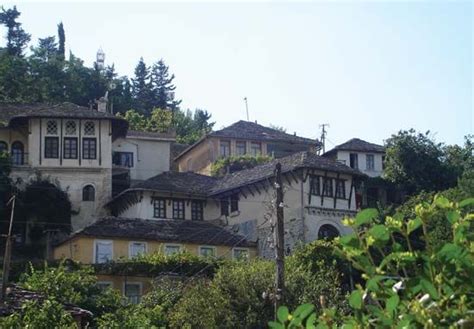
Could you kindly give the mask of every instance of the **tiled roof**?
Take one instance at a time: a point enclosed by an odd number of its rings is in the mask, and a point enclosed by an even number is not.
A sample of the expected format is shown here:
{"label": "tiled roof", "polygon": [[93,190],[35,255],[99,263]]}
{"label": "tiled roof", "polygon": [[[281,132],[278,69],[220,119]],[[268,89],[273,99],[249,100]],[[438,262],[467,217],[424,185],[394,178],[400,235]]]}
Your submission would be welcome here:
{"label": "tiled roof", "polygon": [[213,186],[217,179],[212,177],[191,172],[171,172],[165,172],[141,182],[135,185],[131,190],[153,190],[167,192],[180,193],[198,195],[205,195]]}
{"label": "tiled roof", "polygon": [[[22,310],[22,306],[28,301],[36,301],[42,303],[46,298],[43,294],[24,289],[19,286],[15,284],[10,284],[12,285],[7,286],[6,293],[6,302],[0,305],[0,318]],[[93,314],[89,311],[81,308],[74,305],[65,303],[63,306],[64,310],[70,314],[74,317],[78,316],[81,317],[92,317]]]}
{"label": "tiled roof", "polygon": [[52,105],[46,104],[12,104],[0,103],[0,126],[9,126],[20,120],[28,118],[71,118],[94,119],[111,119],[114,123],[114,128],[118,128],[113,134],[119,136],[124,136],[128,128],[128,122],[125,120],[117,117],[110,113],[99,111],[67,102]]}
{"label": "tiled roof", "polygon": [[293,134],[289,134],[279,130],[263,126],[253,122],[240,120],[240,121],[220,130],[212,132],[205,136],[182,152],[177,158],[180,157],[192,149],[198,144],[202,142],[205,138],[210,137],[238,138],[238,139],[262,141],[285,142],[291,143],[312,145],[316,146],[320,143],[318,140],[301,137]]}
{"label": "tiled roof", "polygon": [[131,138],[135,137],[140,138],[163,139],[171,140],[175,140],[176,136],[177,135],[173,132],[151,132],[139,131],[129,130],[127,133],[127,137]]}
{"label": "tiled roof", "polygon": [[316,169],[349,174],[359,176],[365,176],[364,174],[343,164],[328,158],[321,157],[311,152],[306,151],[293,154],[289,156],[273,160],[269,162],[250,169],[239,171],[225,176],[215,183],[209,194],[214,195],[218,194],[243,186],[267,179],[274,176],[275,165],[280,162],[282,166],[282,173],[288,172],[302,168]]}
{"label": "tiled roof", "polygon": [[222,227],[206,221],[178,220],[148,220],[136,218],[105,217],[77,232],[68,239],[78,236],[83,236],[107,238],[116,238],[133,239],[166,242],[199,244],[204,245],[227,246],[255,246],[255,244],[246,240],[243,236],[232,233]]}
{"label": "tiled roof", "polygon": [[370,152],[378,153],[382,153],[386,152],[384,146],[367,142],[363,140],[357,138],[353,138],[342,144],[338,145],[331,150],[325,153],[325,155],[333,153],[338,150],[351,151]]}

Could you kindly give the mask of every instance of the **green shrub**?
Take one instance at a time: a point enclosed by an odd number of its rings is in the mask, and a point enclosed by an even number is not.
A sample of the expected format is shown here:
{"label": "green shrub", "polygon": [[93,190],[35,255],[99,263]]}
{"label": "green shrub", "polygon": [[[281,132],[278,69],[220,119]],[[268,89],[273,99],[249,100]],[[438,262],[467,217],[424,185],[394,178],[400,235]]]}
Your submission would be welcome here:
{"label": "green shrub", "polygon": [[127,305],[117,309],[115,312],[103,314],[100,318],[97,319],[97,327],[101,329],[125,329],[148,328],[159,328],[164,321],[161,310],[159,306],[152,308],[139,305]]}
{"label": "green shrub", "polygon": [[[344,316],[329,308],[317,313],[313,312],[314,307],[305,306],[305,312],[298,310],[292,316],[285,307],[279,310],[279,321],[270,323],[271,328],[316,328],[326,328],[335,326],[338,321],[342,321],[345,328],[366,327],[428,328],[451,327],[472,328],[474,324],[474,288],[472,281],[474,274],[474,257],[472,221],[474,220],[474,213],[465,211],[474,205],[474,198],[459,202],[452,202],[441,196],[436,196],[431,204],[422,203],[415,206],[414,217],[405,221],[401,216],[387,217],[384,225],[377,221],[377,210],[367,209],[361,212],[353,219],[349,219],[345,221],[356,233],[340,238],[339,252],[364,274],[365,283],[357,286],[347,299],[353,311],[350,315]],[[428,231],[430,218],[438,216],[441,212],[449,222],[452,230],[451,239],[443,244],[435,244]],[[417,250],[412,246],[411,236],[418,228],[422,230],[422,235],[425,245],[423,249]],[[405,238],[406,244],[401,244],[395,237]]]}
{"label": "green shrub", "polygon": [[29,328],[41,329],[64,328],[77,328],[77,325],[71,315],[63,309],[63,305],[52,299],[47,299],[42,302],[36,301],[28,301],[23,304],[20,312],[18,312],[6,317],[0,317],[0,327],[6,329]]}
{"label": "green shrub", "polygon": [[220,159],[214,162],[211,167],[211,175],[217,177],[221,177],[226,174],[235,172],[246,169],[249,169],[261,164],[268,162],[272,160],[272,158],[268,156],[262,156],[260,155],[256,156],[245,155],[237,157],[229,157]]}

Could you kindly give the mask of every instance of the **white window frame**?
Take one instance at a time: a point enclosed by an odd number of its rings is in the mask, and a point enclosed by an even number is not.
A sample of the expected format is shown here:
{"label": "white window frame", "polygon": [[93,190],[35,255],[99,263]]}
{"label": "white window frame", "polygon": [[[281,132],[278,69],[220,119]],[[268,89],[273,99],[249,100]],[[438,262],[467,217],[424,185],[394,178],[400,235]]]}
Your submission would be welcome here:
{"label": "white window frame", "polygon": [[111,260],[113,260],[113,251],[114,247],[113,240],[104,240],[96,239],[98,240],[94,240],[93,258],[93,262],[92,263],[96,264],[100,264],[102,263],[98,263],[96,257],[97,257],[96,252],[97,248],[97,244],[102,242],[103,243],[111,243],[112,248],[111,249]]}
{"label": "white window frame", "polygon": [[[369,171],[374,171],[375,169],[375,155],[373,154],[366,154],[366,170]],[[369,158],[373,159],[372,160],[371,163],[372,167],[370,169],[369,166]]]}
{"label": "white window frame", "polygon": [[248,256],[247,260],[248,259],[250,259],[250,252],[249,248],[245,248],[235,247],[232,250],[232,257],[233,259],[237,259],[236,255],[235,254],[236,251],[246,251]]}
{"label": "white window frame", "polygon": [[215,246],[203,245],[201,246],[199,246],[199,256],[204,257],[208,257],[210,256],[205,255],[204,256],[201,252],[203,248],[205,248],[212,249],[213,251],[213,255],[211,256],[210,257],[216,257],[217,255],[217,251]]}
{"label": "white window frame", "polygon": [[182,252],[184,249],[183,245],[179,244],[164,244],[163,247],[163,251],[164,255],[169,256],[173,254],[167,254],[166,249],[168,247],[179,247],[179,251],[176,253]]}
{"label": "white window frame", "polygon": [[[139,293],[140,301],[143,295],[143,284],[142,282],[134,281],[124,281],[122,287],[122,296],[129,301],[128,298],[130,297],[126,296],[126,286],[129,285],[138,285],[139,287]],[[139,302],[138,300],[138,302],[137,305]]]}
{"label": "white window frame", "polygon": [[148,246],[147,242],[141,241],[130,241],[129,244],[129,249],[128,253],[129,259],[133,259],[131,258],[135,257],[139,255],[132,256],[132,245],[135,244],[143,244],[144,246],[144,253],[145,255],[148,251]]}

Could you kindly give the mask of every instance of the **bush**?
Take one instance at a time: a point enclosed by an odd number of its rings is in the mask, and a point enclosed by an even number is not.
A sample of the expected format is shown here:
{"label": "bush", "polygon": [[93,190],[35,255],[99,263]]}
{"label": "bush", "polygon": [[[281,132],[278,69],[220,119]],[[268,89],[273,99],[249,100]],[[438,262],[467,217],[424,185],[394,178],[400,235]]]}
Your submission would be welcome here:
{"label": "bush", "polygon": [[272,158],[268,156],[262,156],[260,155],[256,156],[245,155],[237,157],[229,157],[220,159],[214,162],[211,167],[211,175],[217,177],[221,177],[226,174],[235,172],[246,169],[249,169],[272,160]]}
{"label": "bush", "polygon": [[28,301],[23,304],[21,311],[6,317],[0,317],[0,327],[5,329],[28,328],[42,329],[61,328],[77,328],[77,325],[71,315],[64,310],[62,305],[53,299],[47,299],[42,302],[34,301]]}
{"label": "bush", "polygon": [[97,326],[101,329],[124,329],[147,328],[157,328],[164,322],[160,307],[159,306],[152,308],[147,308],[140,305],[127,305],[117,309],[115,312],[103,314],[100,318],[97,319]]}
{"label": "bush", "polygon": [[[304,325],[311,329],[317,324],[319,328],[332,327],[339,319],[348,327],[455,327],[468,328],[474,326],[474,287],[471,282],[474,275],[474,259],[472,222],[474,218],[474,213],[464,211],[474,205],[474,198],[459,202],[452,202],[441,196],[436,196],[431,204],[422,203],[415,206],[414,217],[405,221],[398,216],[385,218],[385,226],[376,221],[378,214],[374,209],[368,209],[361,212],[354,218],[346,221],[356,233],[340,238],[339,252],[362,272],[366,282],[357,286],[347,299],[353,311],[350,315],[342,316],[333,309],[324,309],[323,312],[313,313],[314,307],[305,306],[290,316],[286,307],[279,310],[279,323],[270,323],[271,328],[300,328]],[[428,224],[431,218],[445,213],[445,220],[450,222],[452,229],[451,239],[440,245],[433,243],[432,238],[428,233]],[[410,238],[414,231],[419,228],[423,231],[422,237],[425,242],[424,249],[418,250],[413,248]],[[400,236],[407,241],[404,245],[398,242],[395,236]]]}

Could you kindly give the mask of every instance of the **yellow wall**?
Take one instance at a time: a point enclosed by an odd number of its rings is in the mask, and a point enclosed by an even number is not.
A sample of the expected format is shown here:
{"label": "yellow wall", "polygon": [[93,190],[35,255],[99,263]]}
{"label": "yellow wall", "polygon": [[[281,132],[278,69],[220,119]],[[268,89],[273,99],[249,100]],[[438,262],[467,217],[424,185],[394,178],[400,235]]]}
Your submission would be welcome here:
{"label": "yellow wall", "polygon": [[[129,243],[133,241],[141,241],[139,240],[111,239],[106,238],[98,239],[87,237],[76,237],[58,246],[54,250],[54,259],[68,258],[86,264],[93,263],[94,251],[94,240],[113,240],[113,260],[128,259],[129,253]],[[181,245],[184,250],[195,255],[199,255],[199,247],[204,245],[180,243],[175,243],[152,241],[145,241],[141,240],[147,243],[147,253],[163,252],[165,244],[170,244],[172,245],[177,244]],[[216,248],[216,256],[219,257],[232,258],[232,248],[228,246],[212,246]],[[250,258],[254,258],[257,252],[255,247],[249,249]]]}
{"label": "yellow wall", "polygon": [[125,292],[124,289],[124,283],[140,283],[142,287],[142,295],[146,294],[150,291],[152,287],[152,283],[153,279],[151,277],[135,276],[110,275],[109,275],[97,275],[97,283],[111,283],[111,287],[119,291],[123,296]]}

